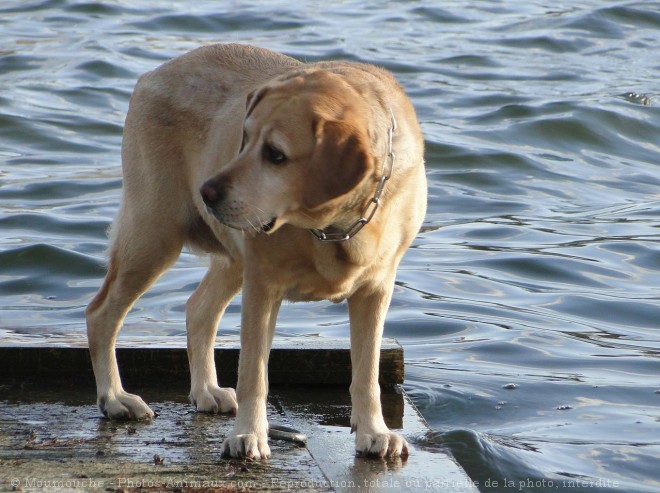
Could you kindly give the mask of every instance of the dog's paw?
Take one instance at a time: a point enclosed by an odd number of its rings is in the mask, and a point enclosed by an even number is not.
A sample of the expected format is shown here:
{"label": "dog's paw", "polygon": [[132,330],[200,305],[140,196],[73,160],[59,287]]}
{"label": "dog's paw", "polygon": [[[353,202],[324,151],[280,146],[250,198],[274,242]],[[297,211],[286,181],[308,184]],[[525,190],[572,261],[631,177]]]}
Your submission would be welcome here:
{"label": "dog's paw", "polygon": [[243,434],[236,434],[232,433],[224,440],[222,448],[222,456],[227,457],[255,459],[268,459],[271,453],[267,441],[267,435],[261,436],[253,433]]}
{"label": "dog's paw", "polygon": [[371,430],[362,432],[358,429],[356,436],[356,456],[361,457],[397,457],[406,458],[409,454],[409,447],[407,441],[401,435],[388,431],[383,432]]}
{"label": "dog's paw", "polygon": [[144,401],[138,396],[122,390],[111,395],[102,396],[98,398],[98,405],[100,410],[107,418],[117,420],[150,420],[154,417],[154,413]]}
{"label": "dog's paw", "polygon": [[197,391],[191,391],[190,396],[190,400],[199,412],[204,412],[216,414],[221,413],[227,413],[236,414],[238,408],[235,390],[231,388],[222,388],[216,385],[209,386]]}

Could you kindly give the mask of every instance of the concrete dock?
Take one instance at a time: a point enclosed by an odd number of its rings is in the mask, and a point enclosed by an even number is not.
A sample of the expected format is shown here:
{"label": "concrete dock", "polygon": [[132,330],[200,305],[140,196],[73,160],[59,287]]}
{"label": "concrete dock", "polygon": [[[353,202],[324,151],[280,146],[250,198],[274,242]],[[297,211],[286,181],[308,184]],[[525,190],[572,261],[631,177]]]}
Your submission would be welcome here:
{"label": "concrete dock", "polygon": [[[388,426],[401,432],[412,446],[408,460],[355,458],[354,436],[350,434],[350,399],[347,388],[350,380],[348,341],[318,338],[284,339],[275,342],[271,358],[271,390],[269,398],[269,424],[290,426],[309,436],[305,447],[281,440],[270,440],[272,458],[263,462],[221,458],[219,448],[233,423],[233,416],[198,414],[187,401],[187,363],[184,340],[176,337],[157,342],[128,338],[122,339],[118,352],[126,390],[140,394],[158,415],[150,423],[109,421],[96,408],[93,380],[84,339],[46,340],[18,336],[9,342],[0,340],[0,491],[232,492],[265,491],[346,492],[391,492],[410,491],[477,492],[471,480],[447,452],[423,446],[428,427],[403,391],[403,349],[393,340],[384,341],[381,362],[381,380],[383,408]],[[238,348],[236,340],[218,340],[216,357],[222,384],[233,385],[235,370],[223,372],[221,360],[237,362]]]}

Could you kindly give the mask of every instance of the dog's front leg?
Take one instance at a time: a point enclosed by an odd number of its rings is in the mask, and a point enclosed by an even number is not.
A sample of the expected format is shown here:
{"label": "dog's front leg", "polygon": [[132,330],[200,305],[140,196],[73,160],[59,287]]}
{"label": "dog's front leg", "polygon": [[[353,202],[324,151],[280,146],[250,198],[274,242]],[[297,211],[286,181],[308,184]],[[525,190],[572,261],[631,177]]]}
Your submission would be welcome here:
{"label": "dog's front leg", "polygon": [[240,289],[242,278],[242,265],[223,258],[212,258],[210,267],[204,279],[189,300],[186,309],[187,343],[191,375],[191,386],[190,399],[198,411],[216,413],[236,412],[237,406],[234,389],[219,387],[214,357],[214,346],[219,319],[232,298]]}
{"label": "dog's front leg", "polygon": [[266,405],[268,390],[268,361],[277,315],[282,299],[266,288],[262,279],[256,281],[246,276],[243,292],[241,328],[241,347],[239,359],[238,381],[236,390],[238,409],[234,428],[223,444],[223,456],[242,457],[257,459],[270,458],[270,449],[267,442],[268,427]]}
{"label": "dog's front leg", "polygon": [[356,456],[371,455],[382,457],[408,456],[408,445],[405,439],[399,435],[390,431],[384,421],[380,399],[379,372],[380,350],[384,321],[390,303],[393,287],[393,278],[392,281],[376,287],[370,286],[361,289],[349,299],[349,306],[351,337],[352,382],[350,388],[352,404],[351,423],[352,431],[356,433]]}

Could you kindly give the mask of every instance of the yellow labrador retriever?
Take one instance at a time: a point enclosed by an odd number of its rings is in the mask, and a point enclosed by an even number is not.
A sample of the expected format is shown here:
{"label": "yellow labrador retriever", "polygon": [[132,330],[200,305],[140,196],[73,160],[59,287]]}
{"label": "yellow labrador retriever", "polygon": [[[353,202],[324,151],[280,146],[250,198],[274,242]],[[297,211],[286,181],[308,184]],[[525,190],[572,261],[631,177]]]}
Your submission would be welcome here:
{"label": "yellow labrador retriever", "polygon": [[[176,260],[184,244],[210,254],[210,269],[187,303],[187,342],[191,376],[191,401],[202,412],[237,412],[234,428],[223,444],[223,454],[236,457],[268,458],[266,402],[268,389],[267,366],[278,310],[282,301],[349,300],[352,373],[352,424],[358,455],[396,456],[408,454],[408,443],[386,427],[382,414],[378,380],[380,341],[399,261],[420,228],[426,209],[426,181],[423,160],[423,140],[413,107],[390,73],[370,65],[342,62],[304,63],[264,49],[231,44],[202,47],[175,59],[140,78],[132,97],[125,125],[122,152],[124,180],[122,205],[112,228],[108,271],[103,285],[87,309],[88,338],[101,412],[111,419],[151,419],[154,414],[140,397],[127,393],[122,386],[115,354],[115,341],[125,315],[139,296]],[[237,390],[218,387],[214,358],[216,327],[229,301],[243,289],[240,355]]]}

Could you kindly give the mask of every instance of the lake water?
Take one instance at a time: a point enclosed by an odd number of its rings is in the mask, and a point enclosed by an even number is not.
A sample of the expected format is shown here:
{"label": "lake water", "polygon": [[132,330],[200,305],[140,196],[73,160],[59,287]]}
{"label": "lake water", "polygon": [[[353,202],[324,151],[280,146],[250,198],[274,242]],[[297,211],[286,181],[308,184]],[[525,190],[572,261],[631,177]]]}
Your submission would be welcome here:
{"label": "lake water", "polygon": [[[406,88],[417,109],[426,137],[430,200],[426,225],[402,263],[385,333],[404,344],[407,364],[406,389],[434,432],[413,445],[433,450],[448,447],[483,492],[660,492],[660,84],[660,3],[604,1],[499,1],[305,2],[273,1],[193,2],[122,0],[104,2],[4,0],[0,10],[0,340],[20,334],[54,338],[84,333],[83,309],[102,281],[106,230],[117,209],[120,193],[120,141],[128,100],[137,77],[170,58],[205,43],[234,41],[256,44],[308,61],[330,58],[372,62],[392,70]],[[129,316],[124,334],[182,335],[185,301],[203,275],[205,261],[185,252],[180,260],[138,304]],[[278,335],[348,336],[346,306],[315,303],[286,305],[281,312]],[[238,334],[240,297],[231,306],[218,332],[222,335]]]}

